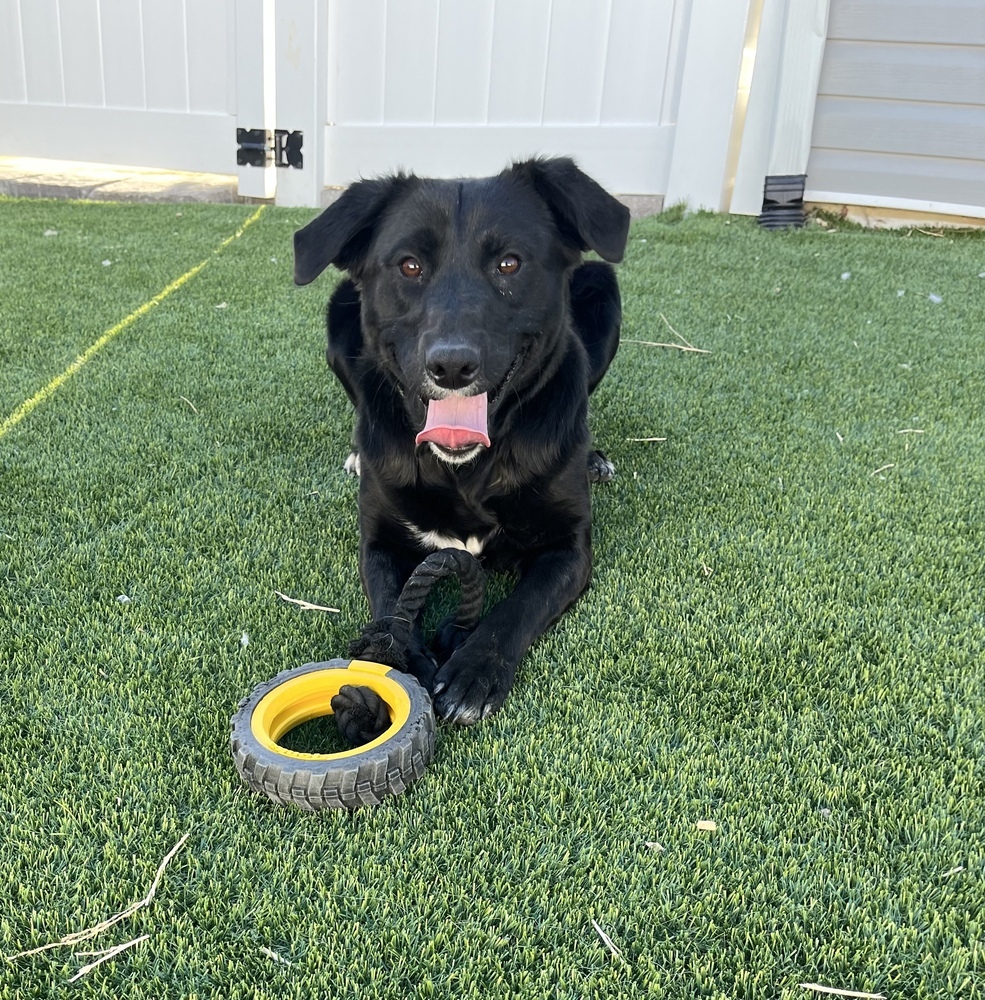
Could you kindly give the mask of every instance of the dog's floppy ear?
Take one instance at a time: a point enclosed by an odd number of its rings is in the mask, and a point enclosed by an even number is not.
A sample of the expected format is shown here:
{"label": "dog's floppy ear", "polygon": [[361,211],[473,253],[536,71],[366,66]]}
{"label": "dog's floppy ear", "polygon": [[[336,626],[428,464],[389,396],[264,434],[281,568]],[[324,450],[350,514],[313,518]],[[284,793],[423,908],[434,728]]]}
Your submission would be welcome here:
{"label": "dog's floppy ear", "polygon": [[558,158],[537,158],[512,165],[512,171],[519,176],[526,177],[549,207],[562,238],[578,250],[595,250],[604,260],[616,263],[623,259],[630,220],[629,210],[591,178],[580,170],[571,158]]}
{"label": "dog's floppy ear", "polygon": [[295,283],[301,285],[308,284],[321,274],[330,263],[342,270],[357,269],[364,258],[374,229],[382,212],[398,190],[408,182],[408,176],[397,175],[354,183],[333,203],[309,224],[294,234]]}

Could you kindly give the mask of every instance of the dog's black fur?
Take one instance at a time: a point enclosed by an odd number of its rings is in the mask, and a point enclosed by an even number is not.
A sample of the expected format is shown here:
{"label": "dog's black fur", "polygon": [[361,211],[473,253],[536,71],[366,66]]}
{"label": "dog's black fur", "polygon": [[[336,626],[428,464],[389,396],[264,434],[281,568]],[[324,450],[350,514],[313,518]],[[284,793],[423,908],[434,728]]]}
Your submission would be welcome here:
{"label": "dog's black fur", "polygon": [[[587,399],[602,378],[617,349],[622,308],[614,270],[604,262],[583,262],[582,252],[591,249],[608,262],[622,260],[630,213],[568,159],[537,159],[516,164],[493,178],[437,181],[404,174],[355,183],[314,221],[295,234],[295,281],[305,285],[331,264],[347,272],[328,306],[328,361],[357,409],[361,577],[375,618],[390,616],[406,578],[430,550],[448,545],[478,549],[486,566],[518,575],[516,587],[466,636],[445,625],[428,651],[418,630],[409,653],[410,668],[433,694],[439,715],[458,724],[471,724],[502,707],[526,649],[586,590],[592,572],[590,479],[610,478],[613,468],[589,446]],[[489,446],[454,451],[431,444],[415,445],[415,436],[424,425],[427,399],[487,391]]]}

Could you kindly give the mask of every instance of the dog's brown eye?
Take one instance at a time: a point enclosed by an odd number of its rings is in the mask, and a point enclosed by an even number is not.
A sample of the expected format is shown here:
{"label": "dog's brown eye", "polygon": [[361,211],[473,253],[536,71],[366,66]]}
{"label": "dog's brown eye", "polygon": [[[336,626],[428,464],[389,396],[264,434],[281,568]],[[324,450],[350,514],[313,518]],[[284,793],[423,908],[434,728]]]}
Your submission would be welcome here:
{"label": "dog's brown eye", "polygon": [[399,268],[404,277],[411,278],[415,278],[420,276],[423,269],[421,263],[415,258],[409,257],[400,262]]}
{"label": "dog's brown eye", "polygon": [[520,269],[521,261],[517,256],[512,254],[507,254],[501,259],[496,268],[499,273],[506,275],[513,274]]}

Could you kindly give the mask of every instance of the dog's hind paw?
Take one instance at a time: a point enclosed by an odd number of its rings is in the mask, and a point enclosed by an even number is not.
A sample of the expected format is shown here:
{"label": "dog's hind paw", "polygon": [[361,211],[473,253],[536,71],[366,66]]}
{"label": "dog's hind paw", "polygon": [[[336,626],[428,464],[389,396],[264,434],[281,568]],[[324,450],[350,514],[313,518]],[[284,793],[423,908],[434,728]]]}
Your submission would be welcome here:
{"label": "dog's hind paw", "polygon": [[343,469],[349,475],[359,477],[361,472],[360,457],[358,451],[352,451],[344,462]]}
{"label": "dog's hind paw", "polygon": [[593,450],[589,452],[588,463],[588,474],[590,482],[608,482],[612,480],[616,473],[615,467],[601,451]]}

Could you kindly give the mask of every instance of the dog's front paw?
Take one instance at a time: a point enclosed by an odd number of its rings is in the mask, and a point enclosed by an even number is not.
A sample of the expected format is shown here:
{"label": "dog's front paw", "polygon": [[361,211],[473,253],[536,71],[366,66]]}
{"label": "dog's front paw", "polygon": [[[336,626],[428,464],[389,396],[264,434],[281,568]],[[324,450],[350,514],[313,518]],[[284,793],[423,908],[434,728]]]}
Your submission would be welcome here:
{"label": "dog's front paw", "polygon": [[358,636],[350,642],[348,651],[351,658],[379,663],[411,674],[431,693],[438,662],[424,644],[416,627],[406,649],[396,646],[389,617],[367,623]]}
{"label": "dog's front paw", "polygon": [[345,473],[352,476],[359,477],[361,472],[360,457],[358,451],[352,451],[344,462],[343,468]]}
{"label": "dog's front paw", "polygon": [[593,450],[589,452],[588,461],[588,473],[590,482],[610,482],[614,477],[616,472],[614,464],[600,451]]}
{"label": "dog's front paw", "polygon": [[472,630],[464,628],[456,624],[456,616],[452,615],[445,618],[438,626],[430,645],[430,649],[439,664],[444,664],[466,641],[472,633]]}
{"label": "dog's front paw", "polygon": [[437,663],[432,653],[423,646],[412,642],[407,651],[406,660],[406,671],[415,677],[429,693],[433,693],[436,673],[438,668]]}
{"label": "dog's front paw", "polygon": [[471,725],[488,717],[502,707],[513,684],[516,667],[505,659],[492,643],[485,641],[476,633],[436,673],[434,687],[435,707],[440,717],[449,722],[460,725]]}

